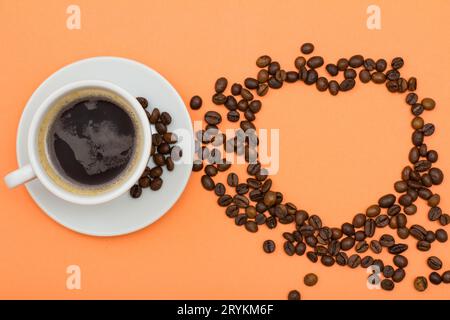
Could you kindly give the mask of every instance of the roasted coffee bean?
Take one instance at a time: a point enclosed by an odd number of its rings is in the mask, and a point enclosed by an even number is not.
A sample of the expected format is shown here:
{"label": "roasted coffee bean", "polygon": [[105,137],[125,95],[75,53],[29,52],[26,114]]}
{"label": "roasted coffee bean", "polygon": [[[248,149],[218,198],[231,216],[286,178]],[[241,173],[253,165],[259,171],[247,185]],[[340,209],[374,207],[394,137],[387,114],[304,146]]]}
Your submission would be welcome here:
{"label": "roasted coffee bean", "polygon": [[429,173],[431,180],[434,185],[438,185],[442,183],[444,177],[442,171],[438,168],[431,168],[428,173]]}
{"label": "roasted coffee bean", "polygon": [[344,58],[340,58],[337,62],[337,66],[339,70],[339,71],[343,71],[348,68],[349,64],[348,60]]}
{"label": "roasted coffee bean", "polygon": [[159,166],[155,166],[157,167],[152,168],[149,173],[150,177],[152,178],[159,177],[161,176],[163,171],[161,167]]}
{"label": "roasted coffee bean", "polygon": [[[271,179],[267,179],[261,186],[261,191],[264,193],[268,192],[270,189],[272,185],[272,181]],[[256,179],[254,180],[258,181],[261,185],[261,181],[259,181]]]}
{"label": "roasted coffee bean", "polygon": [[364,226],[366,219],[365,215],[361,213],[354,215],[354,217],[352,223],[355,228],[360,228]]}
{"label": "roasted coffee bean", "polygon": [[391,65],[391,67],[394,69],[400,69],[404,64],[404,60],[400,57],[396,57],[392,60]]}
{"label": "roasted coffee bean", "polygon": [[440,270],[442,267],[442,262],[439,258],[435,256],[432,256],[427,259],[427,264],[431,269],[436,270]]}
{"label": "roasted coffee bean", "polygon": [[405,227],[407,223],[407,219],[406,215],[402,214],[400,214],[396,216],[397,223],[397,227],[401,228]]}
{"label": "roasted coffee bean", "polygon": [[379,259],[375,259],[372,265],[375,266],[377,266],[378,267],[380,272],[383,272],[384,270],[384,265],[383,261]]}
{"label": "roasted coffee bean", "polygon": [[237,102],[236,98],[233,96],[231,95],[227,97],[224,104],[227,109],[231,111],[235,111],[237,108],[238,103]]}
{"label": "roasted coffee bean", "polygon": [[322,222],[319,216],[315,215],[311,215],[308,221],[311,227],[312,226],[316,230],[321,228],[322,226]]}
{"label": "roasted coffee bean", "polygon": [[250,200],[255,201],[255,202],[262,201],[264,198],[264,193],[263,193],[258,189],[254,189],[256,190],[252,190],[249,194]]}
{"label": "roasted coffee bean", "polygon": [[311,247],[315,247],[317,244],[317,238],[313,236],[307,236],[305,239],[306,244]]}
{"label": "roasted coffee bean", "polygon": [[393,259],[394,264],[399,268],[405,268],[408,264],[408,260],[405,256],[401,255],[395,255]]}
{"label": "roasted coffee bean", "polygon": [[333,80],[328,83],[328,87],[330,94],[334,96],[338,94],[339,90],[340,90],[338,82],[334,80]]}
{"label": "roasted coffee bean", "polygon": [[237,83],[234,83],[231,87],[231,91],[232,95],[236,96],[240,95],[242,89],[242,85]]}
{"label": "roasted coffee bean", "polygon": [[392,280],[397,283],[401,282],[405,277],[406,274],[405,273],[404,269],[403,269],[400,268],[395,270],[393,276],[392,275]]}
{"label": "roasted coffee bean", "polygon": [[387,63],[385,59],[380,59],[376,61],[376,69],[378,72],[382,72],[385,71],[386,67],[387,67]]}
{"label": "roasted coffee bean", "polygon": [[426,98],[422,99],[421,103],[423,106],[425,110],[433,110],[435,107],[435,101],[433,99],[429,98]]}
{"label": "roasted coffee bean", "polygon": [[238,194],[233,197],[233,201],[238,207],[242,208],[246,208],[249,204],[249,200],[247,197]]}
{"label": "roasted coffee bean", "polygon": [[209,111],[205,114],[204,118],[207,123],[212,125],[216,125],[220,123],[221,123],[222,119],[221,115],[218,112],[214,111]]}
{"label": "roasted coffee bean", "polygon": [[389,265],[386,265],[383,269],[382,273],[385,278],[391,278],[394,274],[395,271],[393,267]]}
{"label": "roasted coffee bean", "polygon": [[276,227],[277,225],[277,219],[274,217],[271,216],[266,219],[266,226],[270,229],[272,229]]}
{"label": "roasted coffee bean", "polygon": [[247,216],[244,214],[238,214],[235,218],[235,223],[237,226],[241,226],[246,224],[247,220]]}
{"label": "roasted coffee bean", "polygon": [[231,122],[235,122],[239,121],[240,117],[240,113],[237,111],[229,111],[227,114],[227,120]]}
{"label": "roasted coffee bean", "polygon": [[365,69],[365,70],[370,71],[372,71],[376,69],[376,63],[373,59],[369,58],[367,58],[366,60],[365,58],[363,65]]}
{"label": "roasted coffee bean", "polygon": [[295,248],[295,253],[300,256],[301,256],[305,253],[306,249],[306,245],[302,242],[298,242]]}
{"label": "roasted coffee bean", "polygon": [[160,177],[157,177],[153,179],[150,183],[150,189],[154,191],[158,190],[162,187],[163,181]]}
{"label": "roasted coffee bean", "polygon": [[212,177],[216,175],[217,175],[218,171],[216,167],[213,165],[207,165],[205,168],[205,172],[208,176]]}
{"label": "roasted coffee bean", "polygon": [[400,74],[397,70],[393,69],[390,70],[386,72],[386,77],[387,79],[396,83],[397,83],[396,81],[400,78]]}
{"label": "roasted coffee bean", "polygon": [[138,183],[141,188],[145,188],[149,187],[151,179],[147,176],[143,176],[145,177],[141,177],[138,181]]}
{"label": "roasted coffee bean", "polygon": [[264,68],[268,66],[271,62],[271,57],[267,55],[262,55],[264,56],[260,56],[256,61],[256,65],[260,68]]}
{"label": "roasted coffee bean", "polygon": [[160,112],[158,108],[154,108],[149,116],[148,112],[147,115],[148,118],[150,123],[152,124],[156,124],[159,119],[160,115]]}
{"label": "roasted coffee bean", "polygon": [[426,251],[430,250],[431,246],[431,244],[425,240],[422,240],[418,241],[417,245],[417,249],[420,251]]}
{"label": "roasted coffee bean", "polygon": [[335,76],[337,75],[339,71],[338,67],[334,64],[327,64],[325,68],[327,71],[331,76]]}
{"label": "roasted coffee bean", "polygon": [[130,196],[133,198],[138,198],[140,197],[142,193],[142,189],[139,185],[135,184],[135,185],[131,187],[130,192]]}
{"label": "roasted coffee bean", "polygon": [[227,170],[231,167],[231,163],[226,160],[227,159],[222,159],[222,161],[217,164],[217,167],[218,171],[222,172]]}
{"label": "roasted coffee bean", "polygon": [[226,190],[225,186],[221,183],[217,183],[215,186],[214,191],[216,195],[220,197],[221,196],[225,195]]}
{"label": "roasted coffee bean", "polygon": [[249,101],[253,100],[254,96],[253,95],[248,89],[242,88],[241,92],[241,96],[244,100]]}
{"label": "roasted coffee bean", "polygon": [[215,184],[211,177],[207,175],[203,175],[201,178],[201,182],[203,187],[207,190],[213,190],[215,186]]}
{"label": "roasted coffee bean", "polygon": [[418,161],[420,157],[419,150],[417,147],[413,147],[410,151],[408,157],[409,161],[413,164],[414,164]]}
{"label": "roasted coffee bean", "polygon": [[255,221],[247,221],[245,224],[245,229],[250,232],[253,233],[257,232],[258,230],[258,226]]}
{"label": "roasted coffee bean", "polygon": [[376,205],[371,205],[366,209],[366,213],[367,217],[375,217],[379,215],[381,211],[380,206]]}
{"label": "roasted coffee bean", "polygon": [[366,83],[371,82],[369,81],[373,78],[372,77],[369,71],[365,70],[361,70],[359,74],[359,78],[362,83]]}
{"label": "roasted coffee bean", "polygon": [[430,221],[435,221],[439,219],[442,214],[442,212],[441,208],[436,206],[429,209],[428,213],[428,217]]}
{"label": "roasted coffee bean", "polygon": [[447,241],[448,240],[448,236],[447,232],[443,229],[437,229],[435,232],[436,240],[439,242],[443,243]]}
{"label": "roasted coffee bean", "polygon": [[276,72],[280,70],[281,69],[280,64],[276,61],[274,61],[270,63],[268,67],[268,71],[270,75],[275,76]]}
{"label": "roasted coffee bean", "polygon": [[288,294],[288,300],[300,300],[301,298],[300,292],[296,290],[291,290]]}
{"label": "roasted coffee bean", "polygon": [[429,151],[428,151],[426,156],[428,161],[431,161],[429,162],[433,163],[437,162],[438,158],[438,154],[435,150],[431,150]]}
{"label": "roasted coffee bean", "polygon": [[391,247],[395,244],[395,240],[394,237],[388,234],[383,234],[380,238],[379,242],[381,246],[386,247]]}
{"label": "roasted coffee bean", "polygon": [[165,159],[164,155],[157,153],[152,156],[154,157],[152,157],[155,164],[155,165],[159,166],[163,166],[165,163]]}
{"label": "roasted coffee bean", "polygon": [[355,85],[355,80],[353,79],[344,79],[339,85],[340,92],[341,91],[348,91],[352,89]]}
{"label": "roasted coffee bean", "polygon": [[404,227],[402,228],[398,228],[397,231],[397,235],[400,237],[398,238],[404,239],[408,238],[409,234],[409,229]]}
{"label": "roasted coffee bean", "polygon": [[358,267],[361,263],[361,259],[359,255],[358,254],[354,254],[348,257],[347,265],[351,268],[355,268]]}
{"label": "roasted coffee bean", "polygon": [[335,264],[335,260],[332,256],[328,255],[325,255],[321,257],[321,263],[325,266],[329,267]]}
{"label": "roasted coffee bean", "polygon": [[346,251],[350,250],[353,246],[354,246],[355,242],[354,238],[350,237],[345,237],[341,242],[341,250]]}
{"label": "roasted coffee bean", "polygon": [[218,205],[223,207],[227,207],[228,206],[233,202],[233,197],[232,197],[229,195],[225,194],[225,195],[220,196],[217,201]]}
{"label": "roasted coffee bean", "polygon": [[423,143],[424,137],[424,135],[422,131],[415,130],[412,135],[412,138],[411,138],[413,145],[418,146],[419,146]]}
{"label": "roasted coffee bean", "polygon": [[345,252],[339,252],[336,256],[336,263],[341,266],[343,266],[347,265],[348,258]]}
{"label": "roasted coffee bean", "polygon": [[258,87],[259,83],[259,81],[258,80],[254,78],[249,77],[244,80],[244,85],[249,89],[256,89]]}
{"label": "roasted coffee bean", "polygon": [[364,226],[364,233],[365,233],[367,237],[372,237],[374,235],[376,226],[375,223],[376,222],[372,219],[367,219]]}
{"label": "roasted coffee bean", "polygon": [[371,77],[373,82],[377,84],[380,84],[385,82],[386,81],[386,77],[384,73],[380,72],[374,72]]}
{"label": "roasted coffee bean", "polygon": [[195,172],[201,171],[203,168],[203,162],[201,161],[194,161],[192,170]]}
{"label": "roasted coffee bean", "polygon": [[285,81],[291,83],[293,83],[297,81],[298,79],[298,72],[293,71],[290,71],[286,72],[286,77]]}
{"label": "roasted coffee bean", "polygon": [[148,107],[148,100],[146,98],[142,97],[136,97],[137,100],[144,109]]}
{"label": "roasted coffee bean", "polygon": [[349,68],[344,71],[344,78],[349,79],[355,79],[357,74],[356,75],[356,71],[353,69]]}
{"label": "roasted coffee bean", "polygon": [[286,80],[286,71],[281,69],[282,70],[278,70],[275,74],[274,78],[278,81],[282,83],[283,82]]}
{"label": "roasted coffee bean", "polygon": [[430,242],[428,243],[433,243],[436,239],[434,232],[430,231],[427,231],[426,235],[425,236],[425,241]]}
{"label": "roasted coffee bean", "polygon": [[431,272],[428,279],[429,279],[430,282],[435,285],[439,285],[442,281],[442,279],[440,275],[436,272]]}
{"label": "roasted coffee bean", "polygon": [[241,195],[246,194],[249,190],[249,186],[245,183],[239,183],[236,187],[236,192]]}
{"label": "roasted coffee bean", "polygon": [[213,103],[217,105],[221,105],[225,103],[227,98],[223,93],[217,93],[213,95],[212,99]]}
{"label": "roasted coffee bean", "polygon": [[287,241],[285,241],[283,246],[284,250],[287,255],[292,256],[295,254],[295,247],[291,242]]}
{"label": "roasted coffee bean", "polygon": [[415,91],[417,87],[417,79],[415,77],[411,77],[408,79],[407,86],[409,91]]}
{"label": "roasted coffee bean", "polygon": [[442,282],[447,284],[450,283],[450,271],[446,271],[442,274],[441,279],[442,277]]}
{"label": "roasted coffee bean", "polygon": [[310,85],[314,84],[317,80],[318,78],[318,74],[316,70],[312,69],[311,69],[307,71],[306,80],[305,78],[305,82],[304,80],[305,84]]}
{"label": "roasted coffee bean", "polygon": [[308,67],[313,68],[313,69],[321,67],[324,63],[324,61],[322,57],[320,56],[314,56],[310,58],[309,58],[307,62]]}
{"label": "roasted coffee bean", "polygon": [[217,79],[215,83],[215,89],[216,93],[220,93],[224,92],[228,84],[228,82],[226,78],[222,77],[218,79]]}
{"label": "roasted coffee bean", "polygon": [[202,100],[200,96],[196,95],[197,96],[193,96],[190,101],[190,105],[191,109],[196,110],[200,109],[202,105]]}
{"label": "roasted coffee bean", "polygon": [[320,91],[326,91],[328,88],[328,80],[324,77],[319,77],[317,80],[316,84],[316,88]]}
{"label": "roasted coffee bean", "polygon": [[412,105],[411,106],[416,104],[418,100],[418,95],[414,93],[410,93],[406,96],[405,100],[408,105]]}
{"label": "roasted coffee bean", "polygon": [[292,233],[288,232],[284,232],[282,235],[284,239],[285,238],[287,241],[294,242],[295,240],[295,239]]}
{"label": "roasted coffee bean", "polygon": [[276,247],[275,242],[272,240],[265,240],[263,243],[263,249],[265,253],[271,253],[275,251]]}
{"label": "roasted coffee bean", "polygon": [[443,226],[445,226],[449,224],[450,224],[450,215],[446,214],[445,214],[441,215],[441,216],[439,220],[439,223]]}
{"label": "roasted coffee bean", "polygon": [[351,57],[348,62],[349,66],[353,68],[357,68],[363,65],[364,61],[364,59],[362,55],[355,55]]}
{"label": "roasted coffee bean", "polygon": [[401,209],[402,208],[398,205],[395,204],[393,205],[392,206],[388,208],[387,213],[390,216],[395,216],[400,213]]}
{"label": "roasted coffee bean", "polygon": [[349,236],[351,236],[355,234],[355,230],[353,225],[349,223],[344,223],[341,227],[342,232],[346,235]]}
{"label": "roasted coffee bean", "polygon": [[357,243],[355,247],[355,251],[358,253],[362,253],[366,252],[369,248],[369,246],[366,241],[361,241]]}
{"label": "roasted coffee bean", "polygon": [[376,227],[381,228],[385,227],[389,224],[390,220],[388,216],[386,215],[381,215],[375,218],[375,223]]}
{"label": "roasted coffee bean", "polygon": [[414,278],[414,287],[417,291],[422,292],[426,290],[428,286],[428,283],[426,278],[422,276],[421,276]]}
{"label": "roasted coffee bean", "polygon": [[295,67],[299,70],[306,65],[306,59],[304,57],[300,56],[296,58],[294,63]]}
{"label": "roasted coffee bean", "polygon": [[396,199],[395,195],[391,194],[387,194],[387,195],[382,196],[378,201],[379,206],[382,208],[387,208],[391,206],[395,203]]}
{"label": "roasted coffee bean", "polygon": [[155,125],[155,130],[156,128],[157,133],[161,134],[161,135],[167,132],[167,126],[161,122],[157,122]]}
{"label": "roasted coffee bean", "polygon": [[427,232],[422,226],[418,225],[412,225],[409,230],[411,235],[416,239],[418,240],[422,240],[424,239]]}
{"label": "roasted coffee bean", "polygon": [[395,244],[391,246],[388,248],[388,252],[392,254],[400,254],[402,253],[408,249],[408,245],[407,244],[403,244],[399,243],[400,244]]}
{"label": "roasted coffee bean", "polygon": [[229,173],[227,177],[227,184],[231,187],[236,187],[239,183],[239,179],[237,175],[238,174],[233,173]]}
{"label": "roasted coffee bean", "polygon": [[373,240],[371,241],[369,246],[372,251],[377,254],[381,253],[382,251],[382,246],[379,241],[375,240]]}
{"label": "roasted coffee bean", "polygon": [[387,88],[389,92],[397,92],[399,90],[399,86],[397,81],[391,80],[387,82],[386,83],[386,88]]}
{"label": "roasted coffee bean", "polygon": [[370,267],[371,266],[372,266],[374,259],[370,256],[366,256],[361,259],[361,267],[366,268]]}
{"label": "roasted coffee bean", "polygon": [[306,43],[302,44],[302,45],[300,49],[303,54],[309,54],[313,52],[314,50],[314,45],[311,43]]}
{"label": "roasted coffee bean", "polygon": [[266,222],[266,216],[264,214],[260,213],[258,213],[255,217],[255,222],[259,225],[265,224]]}
{"label": "roasted coffee bean", "polygon": [[318,281],[318,276],[316,274],[312,273],[309,273],[305,275],[303,281],[305,285],[310,287],[316,285]]}

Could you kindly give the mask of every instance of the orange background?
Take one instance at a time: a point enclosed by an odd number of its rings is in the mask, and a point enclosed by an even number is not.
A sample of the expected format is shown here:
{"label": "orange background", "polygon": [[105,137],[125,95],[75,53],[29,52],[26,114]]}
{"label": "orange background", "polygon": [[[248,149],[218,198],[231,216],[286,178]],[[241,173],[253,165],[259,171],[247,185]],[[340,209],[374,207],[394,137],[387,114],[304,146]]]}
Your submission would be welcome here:
{"label": "orange background", "polygon": [[[402,56],[407,61],[401,71],[403,77],[418,77],[418,95],[432,97],[438,102],[435,111],[424,115],[426,120],[437,124],[436,134],[426,139],[426,143],[439,151],[440,159],[437,164],[448,175],[450,171],[450,92],[448,77],[450,70],[448,32],[450,14],[450,1],[375,1],[381,8],[382,30],[368,30],[366,9],[373,1],[151,1],[24,1],[0,0],[0,36],[2,40],[0,81],[2,110],[0,145],[0,176],[17,167],[15,152],[16,131],[21,113],[29,97],[42,81],[62,66],[80,59],[102,55],[122,56],[140,61],[159,71],[176,87],[187,104],[193,94],[201,94],[209,107],[214,80],[224,75],[233,83],[256,73],[255,59],[262,54],[269,54],[287,69],[292,68],[302,42],[315,42],[317,52],[329,62],[358,53],[375,58]],[[284,299],[290,289],[299,289],[304,299],[383,299],[450,298],[449,285],[430,286],[425,293],[417,293],[412,286],[413,277],[431,272],[424,262],[432,254],[443,258],[445,270],[450,269],[449,246],[437,243],[426,253],[409,250],[405,254],[410,259],[406,279],[392,292],[366,289],[366,270],[335,267],[328,269],[319,263],[313,264],[304,257],[284,255],[281,232],[293,228],[262,229],[255,235],[235,226],[216,204],[216,198],[200,187],[200,173],[194,173],[179,201],[162,219],[142,231],[123,237],[97,238],[80,235],[61,227],[42,213],[23,187],[10,191],[0,182],[0,298],[238,298]],[[281,168],[274,180],[274,188],[284,192],[285,198],[310,212],[319,214],[327,225],[337,226],[376,201],[380,195],[393,191],[393,182],[398,180],[411,146],[410,112],[403,95],[388,93],[384,87],[373,84],[362,85],[358,81],[356,90],[334,97],[298,83],[269,94],[263,101],[263,109],[255,123],[261,128],[281,128]],[[82,290],[67,290],[65,286],[67,265],[78,264],[82,271]],[[66,8],[70,3],[81,6],[81,30],[68,30]],[[444,184],[433,189],[442,195],[441,206],[445,212],[450,206],[450,184],[447,178]],[[427,224],[426,208],[419,199],[419,212],[408,221],[436,229],[438,224]],[[307,272],[315,272],[321,277],[317,286],[306,289],[301,280]],[[279,249],[272,255],[262,253],[262,240],[275,239]],[[201,118],[203,112],[190,111],[193,120]],[[391,229],[377,230],[377,236]],[[406,243],[415,246],[411,238]]]}

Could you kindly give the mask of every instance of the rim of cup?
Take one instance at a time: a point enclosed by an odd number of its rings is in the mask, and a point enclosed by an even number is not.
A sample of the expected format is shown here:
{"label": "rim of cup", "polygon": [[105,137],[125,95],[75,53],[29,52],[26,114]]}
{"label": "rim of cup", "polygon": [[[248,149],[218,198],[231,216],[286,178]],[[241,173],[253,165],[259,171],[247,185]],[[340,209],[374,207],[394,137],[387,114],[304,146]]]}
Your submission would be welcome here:
{"label": "rim of cup", "polygon": [[[52,193],[60,198],[73,203],[87,205],[101,204],[109,201],[121,195],[131,188],[138,180],[147,165],[150,156],[151,140],[151,131],[145,111],[135,97],[126,90],[115,84],[101,80],[82,80],[67,84],[55,91],[45,99],[36,112],[31,123],[28,134],[28,150],[29,160],[38,180]],[[80,195],[66,190],[54,182],[48,175],[41,165],[38,154],[37,141],[38,131],[42,120],[48,110],[56,100],[72,91],[86,88],[97,88],[111,91],[123,98],[134,110],[138,118],[142,125],[142,151],[139,159],[137,159],[135,166],[131,174],[118,186],[97,195]]]}

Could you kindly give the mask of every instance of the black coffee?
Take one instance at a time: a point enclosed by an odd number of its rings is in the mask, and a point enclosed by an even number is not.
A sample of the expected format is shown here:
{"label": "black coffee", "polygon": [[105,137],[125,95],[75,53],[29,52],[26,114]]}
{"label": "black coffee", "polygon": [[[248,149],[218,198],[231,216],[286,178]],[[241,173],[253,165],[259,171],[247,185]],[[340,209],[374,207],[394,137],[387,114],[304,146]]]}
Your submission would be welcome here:
{"label": "black coffee", "polygon": [[114,103],[101,98],[92,97],[71,104],[63,108],[54,121],[47,136],[47,146],[51,161],[61,175],[77,183],[91,186],[104,184],[110,182],[119,176],[127,166],[134,153],[135,137],[135,128],[132,120],[126,111]]}

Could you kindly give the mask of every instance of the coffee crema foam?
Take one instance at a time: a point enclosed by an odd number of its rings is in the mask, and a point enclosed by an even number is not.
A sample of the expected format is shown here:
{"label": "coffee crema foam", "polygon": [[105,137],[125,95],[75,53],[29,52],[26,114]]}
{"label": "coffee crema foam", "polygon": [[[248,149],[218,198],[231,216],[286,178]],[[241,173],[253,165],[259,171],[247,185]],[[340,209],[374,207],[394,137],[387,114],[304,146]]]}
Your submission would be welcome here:
{"label": "coffee crema foam", "polygon": [[[40,125],[37,138],[39,159],[42,168],[54,183],[65,190],[72,193],[80,195],[98,195],[109,191],[119,186],[128,179],[133,172],[138,160],[141,156],[143,151],[143,129],[135,110],[129,104],[124,98],[109,90],[101,88],[88,88],[75,90],[56,100],[45,115]],[[110,102],[125,111],[132,123],[134,128],[134,142],[132,154],[125,168],[115,177],[112,180],[102,184],[85,184],[74,180],[62,173],[62,169],[58,163],[52,163],[57,161],[49,143],[51,139],[50,135],[53,131],[53,126],[60,116],[67,110],[73,107],[76,103],[91,99],[102,100]]]}

